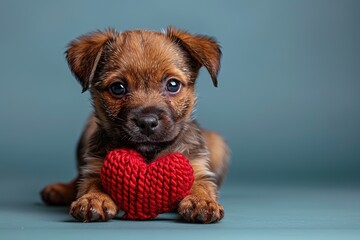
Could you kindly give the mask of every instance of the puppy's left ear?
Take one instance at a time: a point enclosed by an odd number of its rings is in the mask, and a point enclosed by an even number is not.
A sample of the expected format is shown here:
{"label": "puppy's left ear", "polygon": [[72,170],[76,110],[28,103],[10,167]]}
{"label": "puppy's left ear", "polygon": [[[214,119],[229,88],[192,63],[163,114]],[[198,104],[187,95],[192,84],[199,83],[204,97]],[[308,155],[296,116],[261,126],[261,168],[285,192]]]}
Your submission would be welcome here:
{"label": "puppy's left ear", "polygon": [[101,58],[105,52],[105,45],[113,42],[117,38],[118,34],[114,29],[108,29],[104,31],[98,31],[89,33],[81,36],[73,41],[69,43],[67,51],[65,52],[68,63],[71,70],[75,76],[82,86],[84,92],[91,87],[95,73]]}
{"label": "puppy's left ear", "polygon": [[212,79],[214,86],[217,87],[217,78],[220,67],[220,61],[222,53],[221,54],[220,46],[215,39],[207,36],[201,35],[193,35],[185,31],[180,30],[173,27],[168,27],[166,34],[169,38],[190,54],[190,56],[200,65],[198,67],[205,66],[209,73]]}

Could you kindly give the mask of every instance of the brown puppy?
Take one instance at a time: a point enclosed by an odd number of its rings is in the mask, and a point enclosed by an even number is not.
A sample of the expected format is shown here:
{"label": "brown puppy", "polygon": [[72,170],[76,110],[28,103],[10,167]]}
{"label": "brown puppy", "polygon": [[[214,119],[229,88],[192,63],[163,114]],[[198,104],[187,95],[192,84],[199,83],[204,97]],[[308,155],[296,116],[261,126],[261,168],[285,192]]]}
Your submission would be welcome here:
{"label": "brown puppy", "polygon": [[223,207],[217,202],[217,189],[220,185],[227,168],[228,154],[227,146],[224,141],[218,134],[202,130],[194,120],[192,114],[196,99],[194,91],[195,81],[201,67],[205,65],[216,87],[221,54],[220,48],[214,39],[206,36],[194,35],[171,27],[165,32],[158,32],[138,30],[119,33],[112,29],[95,32],[82,36],[70,43],[66,55],[70,68],[83,87],[83,91],[90,90],[94,111],[85,128],[78,145],[78,164],[79,176],[69,184],[58,183],[47,186],[42,192],[42,199],[49,205],[62,205],[71,204],[70,214],[80,221],[106,221],[114,217],[119,210],[110,197],[103,191],[100,181],[100,170],[104,159],[108,151],[120,147],[131,148],[141,153],[149,161],[167,153],[180,152],[189,159],[194,170],[195,180],[190,195],[180,202],[178,211],[186,221],[207,223],[218,222],[224,215]]}

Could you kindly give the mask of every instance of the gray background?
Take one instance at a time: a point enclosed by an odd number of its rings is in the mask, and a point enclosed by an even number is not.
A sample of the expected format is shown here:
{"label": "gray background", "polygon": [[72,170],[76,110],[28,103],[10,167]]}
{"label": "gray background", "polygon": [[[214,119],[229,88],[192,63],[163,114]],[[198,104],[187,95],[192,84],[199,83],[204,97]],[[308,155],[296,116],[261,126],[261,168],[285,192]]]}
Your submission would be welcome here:
{"label": "gray background", "polygon": [[[1,194],[2,205],[18,209],[34,209],[33,216],[40,212],[39,221],[50,211],[51,215],[70,221],[67,216],[49,209],[41,205],[37,193],[45,184],[55,181],[66,181],[75,176],[74,148],[84,122],[91,110],[88,94],[80,94],[81,88],[70,73],[63,54],[67,43],[80,35],[93,30],[113,27],[119,30],[138,29],[159,30],[171,25],[197,33],[215,36],[222,46],[223,56],[218,89],[213,88],[208,74],[203,69],[197,83],[198,97],[197,118],[205,128],[216,130],[225,136],[232,150],[232,160],[229,174],[224,187],[225,196],[223,202],[227,203],[233,214],[237,213],[237,203],[259,203],[253,210],[266,206],[247,197],[252,190],[243,186],[259,185],[334,186],[351,186],[358,190],[360,179],[360,1],[341,0],[281,1],[100,1],[34,1],[0,0],[0,183],[5,194]],[[338,204],[329,205],[329,209],[350,204],[347,212],[354,218],[340,218],[347,215],[342,212],[328,212],[326,219],[336,218],[358,230],[360,219],[358,197],[350,194],[347,203],[340,199]],[[11,218],[14,225],[10,229],[20,229],[32,220],[28,217],[19,222]],[[256,215],[251,215],[251,207],[247,208],[242,205],[242,213],[248,213],[256,223]],[[252,223],[246,225],[238,215],[232,216],[250,228],[247,236],[251,236]],[[288,228],[305,226],[290,221]],[[287,202],[286,193],[277,206]],[[13,205],[20,199],[25,205]],[[330,230],[340,224],[327,225]],[[338,192],[321,197],[337,196]],[[260,232],[263,237],[269,236],[267,232]],[[30,201],[39,205],[27,206]],[[54,228],[60,225],[54,224],[49,227]],[[295,203],[289,207],[298,208]],[[238,227],[230,224],[230,229]],[[260,190],[258,196],[265,194]]]}

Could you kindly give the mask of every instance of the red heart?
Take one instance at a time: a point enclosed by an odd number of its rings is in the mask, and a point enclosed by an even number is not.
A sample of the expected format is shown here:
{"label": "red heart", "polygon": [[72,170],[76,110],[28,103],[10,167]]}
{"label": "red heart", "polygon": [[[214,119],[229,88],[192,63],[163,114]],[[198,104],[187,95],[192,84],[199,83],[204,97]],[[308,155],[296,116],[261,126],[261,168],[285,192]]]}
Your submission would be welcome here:
{"label": "red heart", "polygon": [[116,149],[108,153],[104,161],[101,171],[101,177],[102,185],[105,190],[115,202],[125,213],[122,218],[136,220],[142,220],[155,218],[158,214],[171,211],[177,208],[178,203],[186,196],[190,193],[190,190],[194,180],[193,170],[187,158],[179,153],[174,153],[162,156],[150,163],[146,163],[144,157],[134,150],[124,149]]}

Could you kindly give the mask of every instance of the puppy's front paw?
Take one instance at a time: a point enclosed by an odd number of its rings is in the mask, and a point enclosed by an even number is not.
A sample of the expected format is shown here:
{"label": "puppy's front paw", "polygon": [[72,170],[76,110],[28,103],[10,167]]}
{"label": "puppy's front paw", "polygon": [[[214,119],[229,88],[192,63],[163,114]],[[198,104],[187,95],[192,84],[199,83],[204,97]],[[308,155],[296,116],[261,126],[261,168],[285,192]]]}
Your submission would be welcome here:
{"label": "puppy's front paw", "polygon": [[85,222],[98,221],[107,221],[113,218],[116,214],[118,210],[117,207],[111,198],[107,194],[101,193],[88,193],[72,203],[70,209],[70,213],[73,217],[79,221]]}
{"label": "puppy's front paw", "polygon": [[202,199],[204,198],[198,198],[197,196],[189,195],[182,200],[179,205],[178,212],[185,220],[189,222],[208,223],[212,223],[219,222],[223,218],[224,214],[224,210],[222,206],[214,200],[210,198]]}

